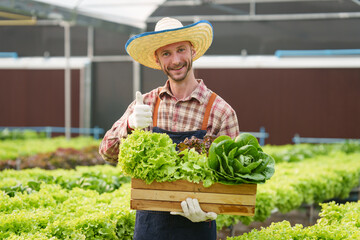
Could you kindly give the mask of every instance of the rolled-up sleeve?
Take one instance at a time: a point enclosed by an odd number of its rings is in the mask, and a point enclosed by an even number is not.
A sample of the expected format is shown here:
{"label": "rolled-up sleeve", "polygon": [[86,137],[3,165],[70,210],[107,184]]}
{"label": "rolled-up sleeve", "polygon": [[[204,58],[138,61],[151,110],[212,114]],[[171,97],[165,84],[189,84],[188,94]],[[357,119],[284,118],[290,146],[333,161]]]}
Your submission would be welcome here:
{"label": "rolled-up sleeve", "polygon": [[119,120],[115,122],[111,128],[106,133],[99,147],[99,153],[105,161],[112,163],[117,163],[118,159],[119,150],[119,146],[121,142],[121,138],[122,139],[126,138],[128,134],[127,129],[127,124],[128,118],[132,112],[134,103],[131,103],[128,108],[124,114]]}

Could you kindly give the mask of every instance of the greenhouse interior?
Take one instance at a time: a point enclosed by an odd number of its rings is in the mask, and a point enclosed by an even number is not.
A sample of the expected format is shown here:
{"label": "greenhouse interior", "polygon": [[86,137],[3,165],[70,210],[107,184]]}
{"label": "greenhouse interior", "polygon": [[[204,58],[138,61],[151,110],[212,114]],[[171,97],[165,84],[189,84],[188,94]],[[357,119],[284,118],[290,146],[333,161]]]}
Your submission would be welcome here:
{"label": "greenhouse interior", "polygon": [[254,239],[360,239],[360,0],[28,0],[0,0],[0,239],[192,239],[231,240]]}

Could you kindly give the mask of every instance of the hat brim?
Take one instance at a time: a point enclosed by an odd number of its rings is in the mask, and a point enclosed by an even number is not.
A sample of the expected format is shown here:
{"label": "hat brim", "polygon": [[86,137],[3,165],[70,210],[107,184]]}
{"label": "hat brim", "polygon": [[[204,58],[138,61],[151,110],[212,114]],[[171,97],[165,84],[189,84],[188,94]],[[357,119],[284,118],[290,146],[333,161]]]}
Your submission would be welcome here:
{"label": "hat brim", "polygon": [[207,20],[202,20],[193,24],[178,28],[166,30],[150,32],[146,32],[133,37],[128,40],[125,46],[127,53],[136,61],[145,66],[156,69],[161,69],[161,67],[157,64],[155,56],[155,51],[161,47],[177,42],[187,41],[191,42],[195,50],[196,54],[192,61],[194,61],[203,55],[207,51],[211,44],[213,39],[213,30],[212,25]]}

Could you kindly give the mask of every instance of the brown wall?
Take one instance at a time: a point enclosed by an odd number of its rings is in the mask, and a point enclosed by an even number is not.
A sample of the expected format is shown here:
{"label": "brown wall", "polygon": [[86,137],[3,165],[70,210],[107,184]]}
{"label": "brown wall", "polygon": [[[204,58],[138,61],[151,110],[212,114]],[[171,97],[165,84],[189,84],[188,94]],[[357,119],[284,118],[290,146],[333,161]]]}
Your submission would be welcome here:
{"label": "brown wall", "polygon": [[[0,72],[0,126],[64,126],[64,70],[36,70],[2,69]],[[72,88],[71,98],[72,118],[72,127],[79,127],[79,88],[80,70],[72,70],[71,74]]]}
{"label": "brown wall", "polygon": [[239,122],[240,131],[258,131],[262,125],[271,136],[265,142],[271,144],[281,144],[292,143],[292,139],[296,133],[303,137],[348,138],[360,138],[360,69],[197,69],[196,76],[203,79],[208,87],[220,95],[236,110]]}

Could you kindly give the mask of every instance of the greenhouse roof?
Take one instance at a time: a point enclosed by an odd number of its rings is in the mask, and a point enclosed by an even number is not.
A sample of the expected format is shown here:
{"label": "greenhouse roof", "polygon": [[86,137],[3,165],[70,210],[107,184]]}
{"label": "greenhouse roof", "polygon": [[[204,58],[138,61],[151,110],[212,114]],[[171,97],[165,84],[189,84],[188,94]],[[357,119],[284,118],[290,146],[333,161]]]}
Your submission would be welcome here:
{"label": "greenhouse roof", "polygon": [[175,17],[185,25],[200,20],[207,20],[211,22],[216,33],[214,43],[207,53],[214,55],[246,53],[252,55],[264,55],[272,54],[279,49],[289,50],[344,49],[360,49],[359,43],[360,35],[358,28],[360,16],[360,0],[222,0],[0,0],[0,25],[33,25],[42,26],[47,25],[80,26],[109,29],[124,33],[127,36],[154,29],[156,22],[163,17]]}
{"label": "greenhouse roof", "polygon": [[146,27],[145,22],[146,20],[158,6],[166,0],[133,0],[129,1],[125,0],[80,0],[76,1],[72,0],[33,0],[36,2],[40,2],[53,5],[62,7],[73,11],[79,14],[108,21],[132,26],[138,28],[142,29]]}
{"label": "greenhouse roof", "polygon": [[[103,26],[107,23],[109,25],[113,25],[115,24],[129,27],[131,28],[142,29],[146,28],[146,19],[166,0],[75,0],[19,0],[2,0],[0,3],[0,10],[14,14],[19,14],[34,17],[45,20],[61,20],[73,22],[74,24],[81,25]],[[0,18],[8,17],[16,19],[16,15],[12,15],[0,15]]]}
{"label": "greenhouse roof", "polygon": [[[146,30],[147,24],[156,22],[161,18],[165,16],[173,16],[181,21],[190,22],[202,19],[206,19],[212,21],[257,21],[315,19],[325,19],[360,18],[360,0],[348,0],[344,1],[332,0],[316,0],[312,1],[308,0],[0,0],[0,13],[4,11],[17,14],[21,14],[39,19],[48,20],[62,20],[71,22],[76,25],[95,26],[100,26],[125,27],[137,31]],[[0,21],[4,15],[0,15]]]}

